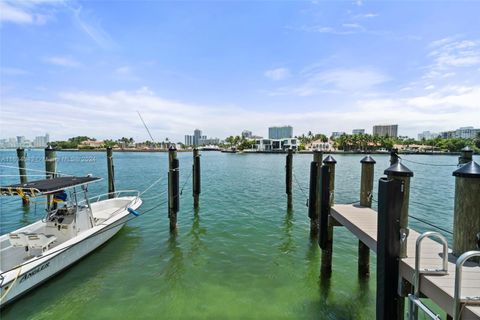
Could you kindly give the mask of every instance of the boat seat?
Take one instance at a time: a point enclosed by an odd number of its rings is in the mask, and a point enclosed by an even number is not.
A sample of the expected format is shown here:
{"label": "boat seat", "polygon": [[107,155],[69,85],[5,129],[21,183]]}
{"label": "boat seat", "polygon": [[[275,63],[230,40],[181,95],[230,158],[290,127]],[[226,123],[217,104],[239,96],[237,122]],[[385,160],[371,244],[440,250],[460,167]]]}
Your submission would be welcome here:
{"label": "boat seat", "polygon": [[37,233],[39,234],[31,234],[27,235],[27,239],[28,247],[34,249],[41,249],[43,253],[45,251],[46,251],[53,242],[57,240],[57,238],[53,235],[46,235],[42,233]]}
{"label": "boat seat", "polygon": [[20,233],[11,233],[9,234],[9,238],[10,244],[14,247],[28,247],[27,238],[27,234],[22,232],[18,232]]}

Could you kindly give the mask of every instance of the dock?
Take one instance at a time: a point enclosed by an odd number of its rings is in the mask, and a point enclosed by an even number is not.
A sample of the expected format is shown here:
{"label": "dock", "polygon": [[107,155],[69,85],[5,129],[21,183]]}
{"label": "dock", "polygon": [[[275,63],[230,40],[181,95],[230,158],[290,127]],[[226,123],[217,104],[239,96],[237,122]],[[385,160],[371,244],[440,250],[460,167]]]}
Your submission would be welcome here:
{"label": "dock", "polygon": [[[347,205],[337,204],[331,207],[330,213],[331,217],[340,225],[345,227],[360,240],[370,248],[373,252],[377,253],[377,212],[370,208],[357,205]],[[453,313],[454,299],[455,265],[456,258],[450,255],[448,262],[448,275],[421,275],[420,280],[420,292],[426,297],[430,299],[451,316]],[[420,234],[414,230],[410,229],[407,247],[407,258],[400,259],[399,270],[400,276],[413,285],[414,281],[415,265],[415,243]],[[468,296],[473,297],[480,295],[480,265],[475,263],[467,263],[463,268],[462,296]],[[425,239],[422,244],[421,268],[437,268],[441,265],[442,245],[430,239]],[[462,315],[462,319],[480,319],[480,305],[467,305],[463,307]]]}

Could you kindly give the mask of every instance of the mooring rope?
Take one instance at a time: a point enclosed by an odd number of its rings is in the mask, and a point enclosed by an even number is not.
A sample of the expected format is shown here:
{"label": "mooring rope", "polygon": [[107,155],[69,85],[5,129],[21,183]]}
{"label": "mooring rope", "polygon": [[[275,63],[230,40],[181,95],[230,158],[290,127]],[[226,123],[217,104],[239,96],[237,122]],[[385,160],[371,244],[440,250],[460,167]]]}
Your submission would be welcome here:
{"label": "mooring rope", "polygon": [[[18,266],[18,270],[19,269],[17,273],[15,278],[14,278],[13,282],[0,298],[0,301],[2,301],[8,294],[15,284],[20,274],[22,269],[22,265]],[[2,278],[2,283],[3,281],[3,276]]]}
{"label": "mooring rope", "polygon": [[180,191],[180,195],[184,194],[183,193],[183,191],[186,185],[193,173],[193,170],[191,170],[189,175],[185,181]]}
{"label": "mooring rope", "polygon": [[0,167],[15,169],[23,169],[28,171],[37,172],[41,172],[47,174],[53,174],[67,176],[71,176],[73,177],[74,175],[69,174],[62,172],[59,171],[53,172],[42,170],[27,168],[21,168],[17,166],[13,166],[1,165],[0,163]]}
{"label": "mooring rope", "polygon": [[299,188],[304,197],[306,201],[306,206],[308,206],[309,197],[307,195],[304,189],[299,182],[299,181],[294,171],[292,170],[293,175],[294,179],[294,180]]}
{"label": "mooring rope", "polygon": [[[453,232],[442,227],[438,226],[433,223],[415,216],[414,216],[410,214],[408,216],[413,219],[418,221],[435,228],[439,230],[443,231],[451,235],[453,235]],[[376,203],[378,203],[378,201],[372,198],[372,201]]]}
{"label": "mooring rope", "polygon": [[445,164],[433,164],[421,162],[411,160],[401,157],[397,155],[397,157],[403,161],[404,161],[416,164],[428,166],[439,167],[456,167],[459,165]]}

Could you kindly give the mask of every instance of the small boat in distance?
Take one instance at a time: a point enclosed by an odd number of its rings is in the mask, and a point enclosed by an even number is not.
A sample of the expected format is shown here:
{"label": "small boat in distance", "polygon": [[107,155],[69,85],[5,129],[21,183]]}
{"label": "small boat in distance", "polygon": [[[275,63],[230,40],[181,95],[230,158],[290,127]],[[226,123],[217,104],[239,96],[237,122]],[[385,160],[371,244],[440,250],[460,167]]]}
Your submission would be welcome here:
{"label": "small boat in distance", "polygon": [[139,192],[131,190],[119,191],[100,195],[92,198],[88,198],[88,184],[102,179],[95,177],[74,177],[70,176],[34,181],[24,184],[18,184],[0,187],[0,195],[28,197],[47,196],[47,212],[44,218],[36,222],[6,234],[0,236],[0,308],[4,306],[20,296],[76,262],[97,248],[111,238],[121,229],[128,219],[130,214],[138,215],[135,211],[142,203]]}
{"label": "small boat in distance", "polygon": [[224,153],[237,153],[237,149],[234,147],[230,147],[232,148],[222,149],[221,152]]}

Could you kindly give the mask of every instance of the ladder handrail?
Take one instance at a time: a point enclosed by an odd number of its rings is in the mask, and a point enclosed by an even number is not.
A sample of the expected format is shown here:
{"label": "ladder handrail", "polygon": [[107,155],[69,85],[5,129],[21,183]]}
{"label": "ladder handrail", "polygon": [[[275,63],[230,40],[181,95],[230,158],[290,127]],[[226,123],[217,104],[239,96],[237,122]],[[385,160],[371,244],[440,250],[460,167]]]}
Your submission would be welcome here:
{"label": "ladder handrail", "polygon": [[[438,232],[432,231],[428,231],[419,236],[416,241],[415,266],[414,293],[417,297],[420,292],[420,274],[448,274],[448,241],[443,235]],[[429,238],[431,237],[435,237],[441,241],[443,248],[442,269],[431,270],[425,269],[424,271],[420,271],[421,253],[421,243],[425,238]]]}
{"label": "ladder handrail", "polygon": [[[439,316],[434,314],[430,309],[421,302],[420,297],[420,274],[441,275],[448,275],[448,240],[441,234],[434,231],[429,231],[420,235],[416,240],[415,263],[414,285],[413,285],[414,293],[407,295],[410,301],[409,312],[409,319],[414,320],[418,319],[418,307],[419,307],[432,319],[439,319]],[[420,270],[421,254],[421,246],[423,239],[432,237],[435,237],[441,241],[443,247],[442,268],[440,269],[428,269]]]}
{"label": "ladder handrail", "polygon": [[[456,260],[455,276],[454,299],[453,320],[461,320],[461,304],[467,302],[467,299],[462,299],[461,295],[462,275],[462,268],[466,261],[474,257],[480,257],[480,251],[472,251],[468,251],[464,253]],[[473,297],[479,299],[480,297]]]}

